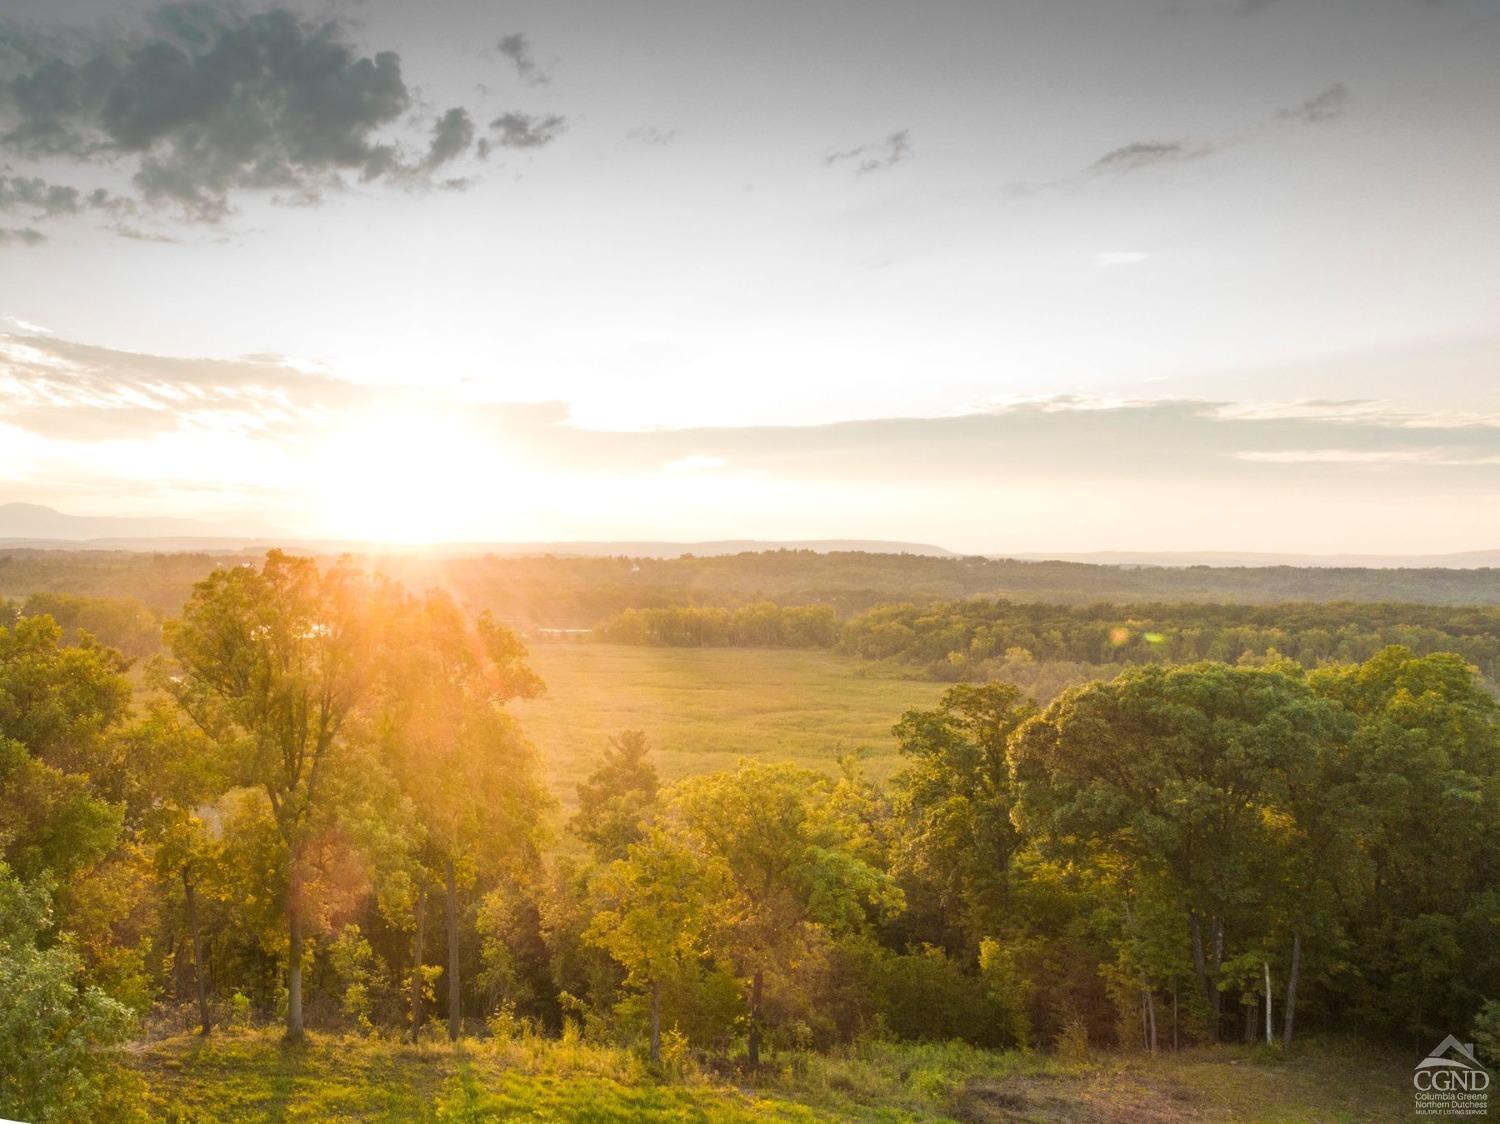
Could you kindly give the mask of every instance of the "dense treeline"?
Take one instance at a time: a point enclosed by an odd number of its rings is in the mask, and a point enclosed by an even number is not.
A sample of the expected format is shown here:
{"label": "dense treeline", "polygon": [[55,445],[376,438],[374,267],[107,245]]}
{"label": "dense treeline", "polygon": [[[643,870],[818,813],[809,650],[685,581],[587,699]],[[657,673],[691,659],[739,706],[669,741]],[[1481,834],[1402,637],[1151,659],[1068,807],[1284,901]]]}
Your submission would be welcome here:
{"label": "dense treeline", "polygon": [[1403,645],[1421,654],[1447,650],[1462,655],[1492,679],[1500,672],[1500,608],[1348,603],[1253,605],[1151,604],[1076,607],[977,600],[924,605],[903,604],[878,607],[849,620],[842,631],[841,646],[847,652],[871,659],[895,659],[927,666],[937,676],[951,679],[982,678],[1000,661],[1015,658],[1100,665],[1209,660],[1232,663],[1279,654],[1310,668],[1328,662],[1362,662],[1389,645]]}
{"label": "dense treeline", "polygon": [[96,597],[37,591],[9,613],[10,620],[5,620],[4,607],[0,605],[0,623],[10,623],[22,617],[48,616],[61,626],[68,641],[77,643],[83,632],[134,660],[160,651],[162,632],[162,617],[134,598]]}
{"label": "dense treeline", "polygon": [[831,648],[839,641],[840,626],[832,606],[781,606],[768,601],[733,609],[690,607],[629,609],[605,622],[599,630],[600,638],[616,643],[681,647],[713,646],[758,647]]}
{"label": "dense treeline", "polygon": [[1143,1049],[1269,1033],[1285,1047],[1306,1027],[1438,1038],[1472,1030],[1476,1041],[1500,1047],[1500,710],[1462,656],[1389,647],[1356,664],[1140,664],[1037,705],[1010,684],[956,685],[935,710],[907,712],[895,730],[906,765],[887,789],[866,780],[852,757],[835,777],[765,760],[662,785],[641,732],[621,733],[579,790],[572,852],[549,846],[552,811],[532,749],[506,704],[542,690],[514,633],[437,591],[421,596],[345,562],[326,567],[278,554],[209,574],[166,628],[167,653],[133,689],[123,656],[83,633],[73,645],[48,615],[24,615],[0,635],[0,1114],[31,1120],[132,1119],[132,1090],[109,1053],[142,1023],[220,1028],[278,1019],[293,1038],[312,1028],[390,1035],[560,1033],[754,1066],[783,1046],[821,1047],[867,1035],[1075,1049],[1093,1041]]}
{"label": "dense treeline", "polygon": [[[841,619],[883,603],[955,600],[978,596],[1077,605],[1164,600],[1255,603],[1310,601],[1401,602],[1454,605],[1500,604],[1500,570],[1298,568],[1294,567],[1135,567],[846,551],[774,550],[713,557],[645,558],[384,555],[360,561],[414,588],[442,587],[477,611],[488,611],[514,628],[592,628],[626,609],[684,606],[733,608],[762,601],[830,605]],[[0,597],[19,599],[39,590],[97,597],[133,597],[162,615],[176,612],[195,584],[216,567],[257,561],[257,556],[0,549]]]}

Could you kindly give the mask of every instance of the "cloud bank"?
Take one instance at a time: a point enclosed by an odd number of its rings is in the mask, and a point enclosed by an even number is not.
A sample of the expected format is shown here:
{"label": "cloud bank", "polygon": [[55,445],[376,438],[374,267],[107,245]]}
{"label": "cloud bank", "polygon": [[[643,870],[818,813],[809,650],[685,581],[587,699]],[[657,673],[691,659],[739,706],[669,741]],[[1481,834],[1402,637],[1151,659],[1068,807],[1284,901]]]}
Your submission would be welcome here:
{"label": "cloud bank", "polygon": [[[229,3],[168,4],[152,11],[143,30],[129,37],[91,33],[45,35],[0,25],[7,51],[0,58],[0,160],[26,161],[96,179],[101,175],[128,176],[129,193],[82,187],[0,167],[0,213],[23,213],[34,221],[104,211],[218,224],[234,213],[238,196],[254,193],[290,202],[315,203],[353,184],[421,185],[475,147],[476,130],[469,109],[457,105],[430,117],[425,138],[410,127],[426,115],[395,50],[363,51],[339,19],[310,19],[285,7],[251,12]],[[497,118],[485,146],[541,147],[562,131],[563,118],[508,113]],[[524,37],[510,36],[501,45],[520,70],[541,82]],[[38,241],[21,228],[10,231],[9,243]]]}

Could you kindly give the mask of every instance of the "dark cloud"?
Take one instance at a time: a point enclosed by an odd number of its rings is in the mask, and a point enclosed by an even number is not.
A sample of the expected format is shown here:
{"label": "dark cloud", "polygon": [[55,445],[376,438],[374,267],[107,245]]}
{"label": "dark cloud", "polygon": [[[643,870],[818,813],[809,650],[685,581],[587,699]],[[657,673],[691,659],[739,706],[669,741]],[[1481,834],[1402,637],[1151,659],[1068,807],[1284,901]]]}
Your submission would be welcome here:
{"label": "dark cloud", "polygon": [[1089,171],[1097,173],[1126,173],[1157,166],[1202,158],[1214,151],[1216,145],[1185,141],[1137,141],[1117,148],[1102,156],[1090,166]]}
{"label": "dark cloud", "polygon": [[46,236],[41,232],[33,228],[0,228],[0,247],[18,246],[34,246],[39,245],[46,241]]}
{"label": "dark cloud", "polygon": [[1309,100],[1292,109],[1281,109],[1276,115],[1278,120],[1296,121],[1306,124],[1316,124],[1332,120],[1342,114],[1350,98],[1350,92],[1343,83],[1336,83]]}
{"label": "dark cloud", "polygon": [[865,174],[889,168],[908,158],[912,152],[908,130],[903,129],[889,135],[881,142],[864,145],[830,154],[824,158],[824,164],[831,166],[843,163],[852,163],[857,174]]}
{"label": "dark cloud", "polygon": [[434,124],[430,146],[423,166],[428,169],[435,168],[450,161],[467,152],[474,140],[475,131],[473,122],[467,111],[459,106],[450,109]]}
{"label": "dark cloud", "polygon": [[310,21],[283,8],[247,14],[228,4],[178,4],[156,10],[143,37],[97,40],[83,47],[9,36],[25,48],[0,82],[0,150],[20,158],[63,158],[133,167],[135,187],[148,205],[174,207],[192,219],[215,223],[229,214],[238,191],[271,191],[315,200],[346,181],[406,180],[461,153],[466,113],[451,110],[439,121],[425,162],[405,163],[399,144],[385,135],[407,113],[413,101],[395,51],[361,54],[338,21]]}
{"label": "dark cloud", "polygon": [[27,208],[38,217],[48,217],[78,213],[84,207],[84,197],[77,188],[48,182],[40,177],[0,176],[0,212]]}
{"label": "dark cloud", "polygon": [[485,156],[493,148],[529,149],[542,147],[552,142],[567,128],[566,118],[557,114],[537,115],[515,112],[507,112],[490,122],[489,129],[491,135],[480,143],[480,153]]}
{"label": "dark cloud", "polygon": [[499,41],[496,48],[501,56],[509,60],[514,66],[518,76],[529,85],[541,85],[550,82],[550,75],[543,71],[536,62],[529,39],[524,33],[514,33],[503,36]]}
{"label": "dark cloud", "polygon": [[103,188],[95,189],[86,193],[73,186],[55,183],[36,176],[16,176],[0,175],[0,212],[16,210],[29,210],[35,219],[78,214],[86,210],[98,210],[117,214],[128,213],[133,209],[130,201],[111,194]]}

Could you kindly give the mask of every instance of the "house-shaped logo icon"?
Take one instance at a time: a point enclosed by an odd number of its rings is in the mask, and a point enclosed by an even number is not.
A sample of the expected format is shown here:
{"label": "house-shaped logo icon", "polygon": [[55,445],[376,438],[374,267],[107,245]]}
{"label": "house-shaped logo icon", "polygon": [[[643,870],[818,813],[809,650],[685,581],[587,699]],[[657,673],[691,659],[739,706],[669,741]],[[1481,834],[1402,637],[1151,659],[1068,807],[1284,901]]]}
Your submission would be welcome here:
{"label": "house-shaped logo icon", "polygon": [[1417,1070],[1430,1069],[1451,1069],[1482,1070],[1483,1068],[1474,1055],[1474,1047],[1472,1043],[1462,1043],[1454,1036],[1450,1034],[1425,1058],[1417,1066]]}
{"label": "house-shaped logo icon", "polygon": [[1492,1075],[1476,1060],[1473,1044],[1461,1042],[1450,1034],[1425,1058],[1418,1062],[1413,1072],[1412,1083],[1416,1091],[1416,1110],[1418,1115],[1485,1115],[1488,1111],[1488,1093]]}

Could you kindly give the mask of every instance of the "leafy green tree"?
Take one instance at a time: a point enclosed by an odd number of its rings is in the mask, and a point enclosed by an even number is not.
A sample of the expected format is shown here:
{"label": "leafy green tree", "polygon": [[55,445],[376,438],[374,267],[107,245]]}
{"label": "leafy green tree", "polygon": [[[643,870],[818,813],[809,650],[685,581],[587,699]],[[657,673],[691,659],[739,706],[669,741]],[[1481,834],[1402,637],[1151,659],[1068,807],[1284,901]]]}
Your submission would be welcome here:
{"label": "leafy green tree", "polygon": [[145,937],[138,881],[144,874],[139,857],[122,834],[132,788],[122,732],[131,694],[118,653],[93,643],[64,646],[60,629],[48,616],[22,618],[13,629],[0,629],[0,856],[24,882],[50,885],[55,928],[69,932],[93,979],[138,1006],[145,1006],[145,984],[140,943]]}
{"label": "leafy green tree", "polygon": [[786,976],[826,935],[860,931],[873,919],[899,911],[903,898],[889,875],[866,862],[851,846],[851,825],[829,809],[833,783],[823,775],[789,765],[742,761],[735,771],[689,778],[674,788],[666,805],[667,829],[684,831],[709,859],[724,869],[726,890],[718,904],[717,948],[749,982],[748,1061],[758,1067],[765,1016],[763,1000],[767,973]]}
{"label": "leafy green tree", "polygon": [[1432,1036],[1465,1024],[1485,998],[1500,993],[1500,896],[1495,890],[1494,872],[1500,864],[1500,708],[1464,659],[1452,654],[1415,655],[1409,648],[1391,646],[1362,664],[1321,669],[1309,676],[1314,688],[1360,721],[1347,755],[1358,844],[1362,858],[1350,915],[1355,1004],[1363,1019],[1380,1027]]}
{"label": "leafy green tree", "polygon": [[411,1002],[414,1032],[421,1019],[423,978],[422,951],[426,889],[437,880],[443,887],[446,907],[448,1026],[450,1038],[458,1039],[461,1020],[459,891],[481,877],[520,876],[535,868],[539,858],[543,814],[552,803],[538,776],[535,752],[503,705],[516,698],[534,697],[543,686],[525,662],[526,650],[514,634],[485,617],[471,623],[449,595],[432,591],[423,600],[406,603],[389,624],[390,642],[382,687],[381,737],[396,786],[413,807],[419,838],[413,857],[416,906]]}
{"label": "leafy green tree", "polygon": [[127,805],[137,836],[150,848],[155,877],[168,901],[176,899],[178,892],[191,955],[194,993],[201,1035],[210,1034],[212,1019],[206,971],[201,905],[205,885],[215,887],[222,866],[225,841],[210,807],[227,786],[213,741],[162,698],[156,698],[124,733],[127,759],[133,779]]}
{"label": "leafy green tree", "polygon": [[42,1122],[132,1118],[131,1082],[118,1071],[113,1051],[136,1025],[132,1011],[86,981],[83,962],[67,941],[48,942],[51,903],[46,882],[25,885],[0,861],[0,1111],[6,1118]]}
{"label": "leafy green tree", "polygon": [[659,784],[655,767],[647,758],[649,747],[645,734],[638,730],[626,730],[610,738],[601,760],[583,783],[577,787],[578,810],[570,821],[570,829],[589,846],[598,860],[605,862],[622,857],[631,845],[645,837],[649,818],[657,799]]}
{"label": "leafy green tree", "polygon": [[1008,739],[1036,709],[1016,688],[1005,684],[959,685],[947,691],[935,710],[909,710],[893,729],[907,766],[896,778],[895,812],[903,824],[895,869],[906,878],[931,890],[939,916],[957,918],[973,952],[984,934],[997,931],[1009,904],[1011,860],[1023,841],[1011,817],[1014,800],[1007,751]]}
{"label": "leafy green tree", "polygon": [[1016,818],[1021,827],[1085,862],[1121,860],[1169,890],[1186,916],[1196,978],[1210,1036],[1218,1036],[1226,942],[1263,934],[1286,856],[1274,825],[1291,814],[1281,777],[1314,777],[1327,745],[1337,741],[1342,727],[1337,712],[1304,683],[1278,670],[1200,664],[1179,668],[1144,667],[1127,671],[1111,682],[1069,691],[1015,733],[1010,751],[1018,792]]}
{"label": "leafy green tree", "polygon": [[313,838],[337,809],[329,806],[330,776],[344,750],[344,729],[369,687],[372,650],[378,641],[383,590],[344,561],[321,570],[315,561],[271,550],[260,568],[242,566],[216,571],[197,585],[179,620],[168,623],[166,639],[181,672],[172,685],[178,703],[216,743],[228,778],[264,791],[283,847],[283,907],[287,936],[287,1035],[295,1039],[303,1033],[303,959],[309,913]]}
{"label": "leafy green tree", "polygon": [[92,597],[47,591],[36,591],[27,598],[22,612],[25,617],[49,616],[61,626],[72,642],[83,643],[85,634],[132,659],[152,655],[160,650],[162,634],[161,619],[136,598]]}
{"label": "leafy green tree", "polygon": [[612,862],[599,879],[598,890],[605,905],[595,913],[585,938],[603,948],[625,967],[629,984],[646,990],[650,996],[650,1060],[661,1063],[661,993],[664,979],[679,976],[706,952],[715,903],[725,894],[727,878],[722,866],[681,838],[656,829],[628,847],[625,858]]}

